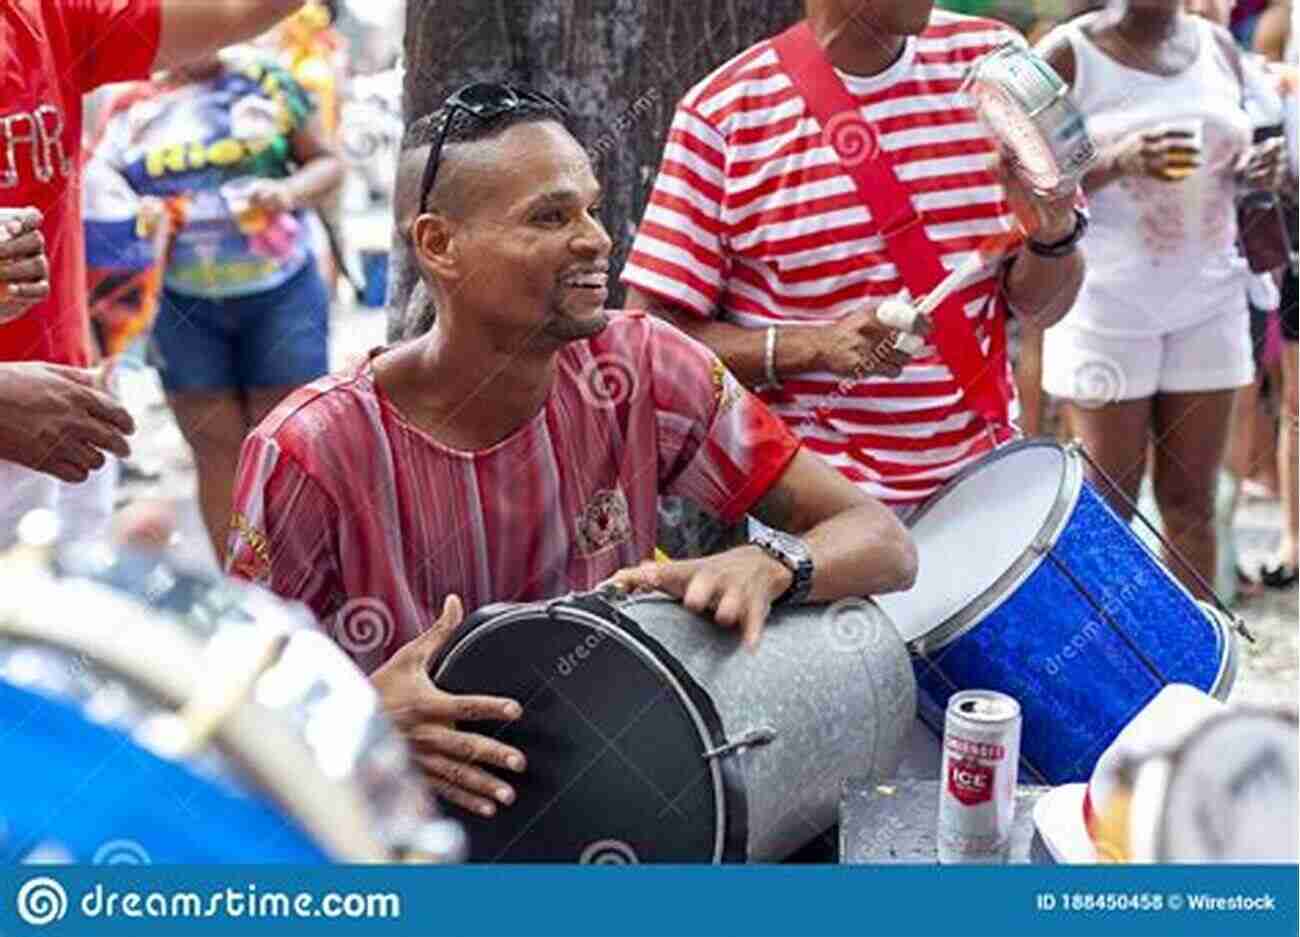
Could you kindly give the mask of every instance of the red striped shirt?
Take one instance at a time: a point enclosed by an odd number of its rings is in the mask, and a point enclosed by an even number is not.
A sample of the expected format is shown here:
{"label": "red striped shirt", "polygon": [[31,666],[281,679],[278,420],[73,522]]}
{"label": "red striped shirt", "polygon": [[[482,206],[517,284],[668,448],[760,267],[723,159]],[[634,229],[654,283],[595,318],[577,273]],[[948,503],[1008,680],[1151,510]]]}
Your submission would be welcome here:
{"label": "red striped shirt", "polygon": [[743,516],[783,473],[800,445],[790,431],[735,379],[708,349],[658,319],[639,313],[616,313],[600,336],[570,344],[559,353],[555,383],[542,411],[507,438],[486,450],[467,452],[447,448],[404,419],[376,385],[369,361],[354,372],[323,378],[289,395],[245,441],[236,482],[228,564],[232,573],[264,583],[280,595],[304,602],[359,665],[370,671],[436,620],[446,595],[459,594],[468,611],[493,602],[532,601],[591,588],[618,570],[653,555],[659,493],[683,494],[729,522]]}
{"label": "red striped shirt", "polygon": [[[655,186],[623,276],[625,282],[678,307],[746,327],[824,325],[860,308],[863,299],[894,296],[905,288],[868,211],[822,129],[784,72],[770,41],[761,41],[697,84],[678,105]],[[959,86],[971,61],[1016,35],[1003,24],[937,10],[923,35],[908,39],[901,58],[882,74],[867,78],[841,75],[884,149],[890,153],[932,240],[941,245],[944,268],[956,269],[990,236],[1012,231],[1016,222],[989,161],[996,149]],[[931,345],[915,358],[900,377],[854,380],[817,372],[785,377],[781,390],[763,389],[759,395],[815,450],[871,495],[896,504],[921,500],[987,449],[988,439],[952,374]],[[990,324],[1006,311],[999,292],[1002,257],[996,255],[971,276],[957,295],[987,352]]]}

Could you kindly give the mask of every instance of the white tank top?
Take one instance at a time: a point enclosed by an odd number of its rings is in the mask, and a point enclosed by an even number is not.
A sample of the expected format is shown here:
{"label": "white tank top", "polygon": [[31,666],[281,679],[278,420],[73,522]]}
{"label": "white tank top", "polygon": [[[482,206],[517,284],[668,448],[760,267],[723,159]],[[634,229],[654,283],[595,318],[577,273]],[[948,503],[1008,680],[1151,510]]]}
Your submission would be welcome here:
{"label": "white tank top", "polygon": [[1194,63],[1174,77],[1158,76],[1120,64],[1089,39],[1081,27],[1095,18],[1095,13],[1059,27],[1073,47],[1075,62],[1074,100],[1086,116],[1090,132],[1099,147],[1106,147],[1132,131],[1190,119],[1203,120],[1202,164],[1196,173],[1176,183],[1126,175],[1088,196],[1092,226],[1080,246],[1088,266],[1085,284],[1067,320],[1077,326],[1116,337],[1157,335],[1198,324],[1221,313],[1245,310],[1244,284],[1247,267],[1236,246],[1234,164],[1251,143],[1250,121],[1242,106],[1242,85],[1208,23],[1196,16],[1199,47]]}

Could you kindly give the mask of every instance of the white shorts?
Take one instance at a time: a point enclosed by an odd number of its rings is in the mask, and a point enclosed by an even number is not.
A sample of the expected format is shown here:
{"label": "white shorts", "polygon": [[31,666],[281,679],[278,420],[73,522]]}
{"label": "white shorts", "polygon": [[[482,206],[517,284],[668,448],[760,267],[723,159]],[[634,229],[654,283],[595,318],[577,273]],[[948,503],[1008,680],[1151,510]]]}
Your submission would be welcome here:
{"label": "white shorts", "polygon": [[1199,324],[1157,336],[1110,337],[1072,325],[1068,318],[1047,330],[1043,338],[1042,389],[1054,397],[1092,405],[1147,398],[1159,392],[1174,393],[1202,392],[1236,388],[1250,384],[1255,377],[1247,310],[1218,315]]}

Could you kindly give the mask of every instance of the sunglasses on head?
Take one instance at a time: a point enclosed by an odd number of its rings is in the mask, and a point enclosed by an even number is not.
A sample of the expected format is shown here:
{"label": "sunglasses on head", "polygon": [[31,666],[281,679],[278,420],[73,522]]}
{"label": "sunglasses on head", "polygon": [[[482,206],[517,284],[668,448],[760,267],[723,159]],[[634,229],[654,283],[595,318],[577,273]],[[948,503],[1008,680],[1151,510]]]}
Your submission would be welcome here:
{"label": "sunglasses on head", "polygon": [[529,105],[554,109],[563,115],[568,113],[567,109],[559,100],[541,92],[511,85],[486,82],[476,82],[458,89],[442,104],[443,115],[436,143],[431,147],[422,180],[419,204],[421,212],[427,209],[426,203],[433,186],[448,130],[456,114],[462,112],[482,121],[487,121]]}

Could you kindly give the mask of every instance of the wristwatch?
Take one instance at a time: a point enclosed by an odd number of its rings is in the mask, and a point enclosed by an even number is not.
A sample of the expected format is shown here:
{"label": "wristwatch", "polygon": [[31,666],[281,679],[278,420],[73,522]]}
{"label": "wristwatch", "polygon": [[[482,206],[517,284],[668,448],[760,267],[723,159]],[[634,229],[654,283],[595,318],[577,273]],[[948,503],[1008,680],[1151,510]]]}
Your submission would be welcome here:
{"label": "wristwatch", "polygon": [[1061,240],[1050,244],[1046,244],[1036,241],[1032,237],[1028,239],[1028,247],[1031,252],[1039,256],[1050,258],[1059,258],[1068,255],[1082,238],[1087,231],[1089,222],[1088,215],[1076,207],[1073,209],[1075,217],[1075,225],[1071,233]]}
{"label": "wristwatch", "polygon": [[758,547],[788,568],[792,574],[791,585],[774,601],[774,605],[798,604],[805,601],[811,590],[814,568],[812,557],[807,545],[800,539],[780,531],[768,528],[760,530],[750,538],[750,543]]}

